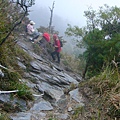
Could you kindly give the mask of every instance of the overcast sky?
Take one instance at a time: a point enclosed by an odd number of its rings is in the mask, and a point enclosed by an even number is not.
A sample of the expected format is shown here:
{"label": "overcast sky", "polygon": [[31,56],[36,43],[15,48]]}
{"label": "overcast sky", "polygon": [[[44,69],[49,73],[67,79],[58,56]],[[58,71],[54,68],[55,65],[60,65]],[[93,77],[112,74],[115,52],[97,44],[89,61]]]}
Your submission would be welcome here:
{"label": "overcast sky", "polygon": [[29,14],[34,14],[35,10],[40,8],[41,7],[47,8],[46,9],[48,12],[49,10],[49,6],[51,9],[53,2],[54,1],[55,1],[54,10],[54,15],[57,15],[65,19],[66,20],[67,20],[74,24],[73,25],[84,26],[86,22],[85,19],[86,18],[82,15],[84,15],[84,11],[88,10],[88,7],[92,6],[93,9],[96,10],[101,6],[104,6],[102,5],[106,4],[110,6],[115,6],[120,7],[120,0],[35,0],[35,4],[32,8],[33,11]]}
{"label": "overcast sky", "polygon": [[[97,10],[99,7],[104,5],[105,4],[109,5],[111,7],[117,5],[115,6],[120,7],[120,0],[35,0],[35,4],[31,9],[32,11],[30,13],[29,18],[34,21],[36,22],[36,27],[45,26],[49,27],[48,26],[50,17],[50,13],[49,6],[51,9],[53,2],[54,1],[55,1],[54,10],[53,18],[53,22],[52,25],[55,26],[55,30],[59,31],[59,35],[65,36],[64,35],[64,33],[67,27],[67,25],[68,23],[72,25],[72,26],[76,25],[80,27],[82,27],[86,25],[86,20],[84,16],[84,11],[89,10],[87,9],[91,6],[94,10]],[[70,38],[66,39],[65,37],[65,40],[67,40],[67,44],[65,45],[68,45],[69,51],[71,54],[73,43],[71,44]],[[41,9],[42,8],[44,9]]]}

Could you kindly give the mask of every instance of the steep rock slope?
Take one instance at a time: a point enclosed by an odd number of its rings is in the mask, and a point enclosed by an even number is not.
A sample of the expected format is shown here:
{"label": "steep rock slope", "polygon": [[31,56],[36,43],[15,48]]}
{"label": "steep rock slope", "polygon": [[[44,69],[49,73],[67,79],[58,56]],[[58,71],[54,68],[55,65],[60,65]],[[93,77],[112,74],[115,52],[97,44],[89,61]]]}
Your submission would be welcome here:
{"label": "steep rock slope", "polygon": [[[82,106],[84,106],[84,100],[81,93],[80,93],[78,88],[77,87],[81,79],[79,76],[75,75],[74,74],[74,78],[69,74],[64,69],[62,66],[52,62],[44,56],[44,58],[43,58],[41,53],[37,54],[33,52],[33,43],[32,43],[28,40],[22,36],[18,40],[17,44],[28,54],[32,57],[32,61],[30,63],[29,68],[23,63],[22,59],[18,58],[18,63],[20,67],[24,70],[24,77],[20,80],[23,82],[28,86],[29,86],[32,92],[35,99],[34,102],[27,102],[23,100],[15,100],[19,103],[21,107],[20,112],[15,112],[11,114],[10,115],[11,119],[14,120],[47,120],[50,118],[55,118],[59,120],[72,120],[70,115],[74,113],[74,108]],[[3,94],[5,95],[1,95],[0,100],[6,100],[6,98],[7,98],[9,102],[10,96],[9,94]],[[71,84],[75,85],[74,89],[70,89]],[[66,91],[69,90],[68,92]]]}

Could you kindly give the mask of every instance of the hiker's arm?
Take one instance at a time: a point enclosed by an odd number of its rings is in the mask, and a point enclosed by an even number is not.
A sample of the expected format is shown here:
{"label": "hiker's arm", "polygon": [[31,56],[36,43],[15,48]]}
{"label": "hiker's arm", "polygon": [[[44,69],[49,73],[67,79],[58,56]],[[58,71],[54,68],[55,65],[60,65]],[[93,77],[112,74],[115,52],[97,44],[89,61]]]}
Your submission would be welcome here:
{"label": "hiker's arm", "polygon": [[53,45],[54,47],[58,47],[54,42]]}
{"label": "hiker's arm", "polygon": [[34,28],[31,28],[31,32],[35,32]]}
{"label": "hiker's arm", "polygon": [[55,45],[56,48],[59,48],[60,44],[58,40]]}
{"label": "hiker's arm", "polygon": [[58,47],[56,44],[55,47]]}

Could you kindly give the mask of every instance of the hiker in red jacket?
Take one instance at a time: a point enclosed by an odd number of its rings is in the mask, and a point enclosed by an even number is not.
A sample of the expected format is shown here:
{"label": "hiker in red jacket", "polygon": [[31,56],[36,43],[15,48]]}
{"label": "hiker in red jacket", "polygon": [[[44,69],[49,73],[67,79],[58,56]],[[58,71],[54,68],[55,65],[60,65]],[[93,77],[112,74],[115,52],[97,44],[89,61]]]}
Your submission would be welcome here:
{"label": "hiker in red jacket", "polygon": [[60,40],[58,38],[57,34],[55,34],[53,35],[54,45],[55,49],[54,52],[51,53],[51,55],[54,62],[55,60],[55,54],[57,57],[57,63],[60,63],[60,53],[61,49]]}

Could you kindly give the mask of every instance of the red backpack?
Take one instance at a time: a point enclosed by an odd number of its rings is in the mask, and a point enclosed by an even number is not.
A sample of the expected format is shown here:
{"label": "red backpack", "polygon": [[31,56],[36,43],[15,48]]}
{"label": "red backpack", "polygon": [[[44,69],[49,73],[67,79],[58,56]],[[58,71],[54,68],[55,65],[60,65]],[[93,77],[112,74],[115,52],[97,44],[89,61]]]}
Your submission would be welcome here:
{"label": "red backpack", "polygon": [[46,42],[50,42],[50,35],[47,33],[43,33],[43,37],[48,41]]}

